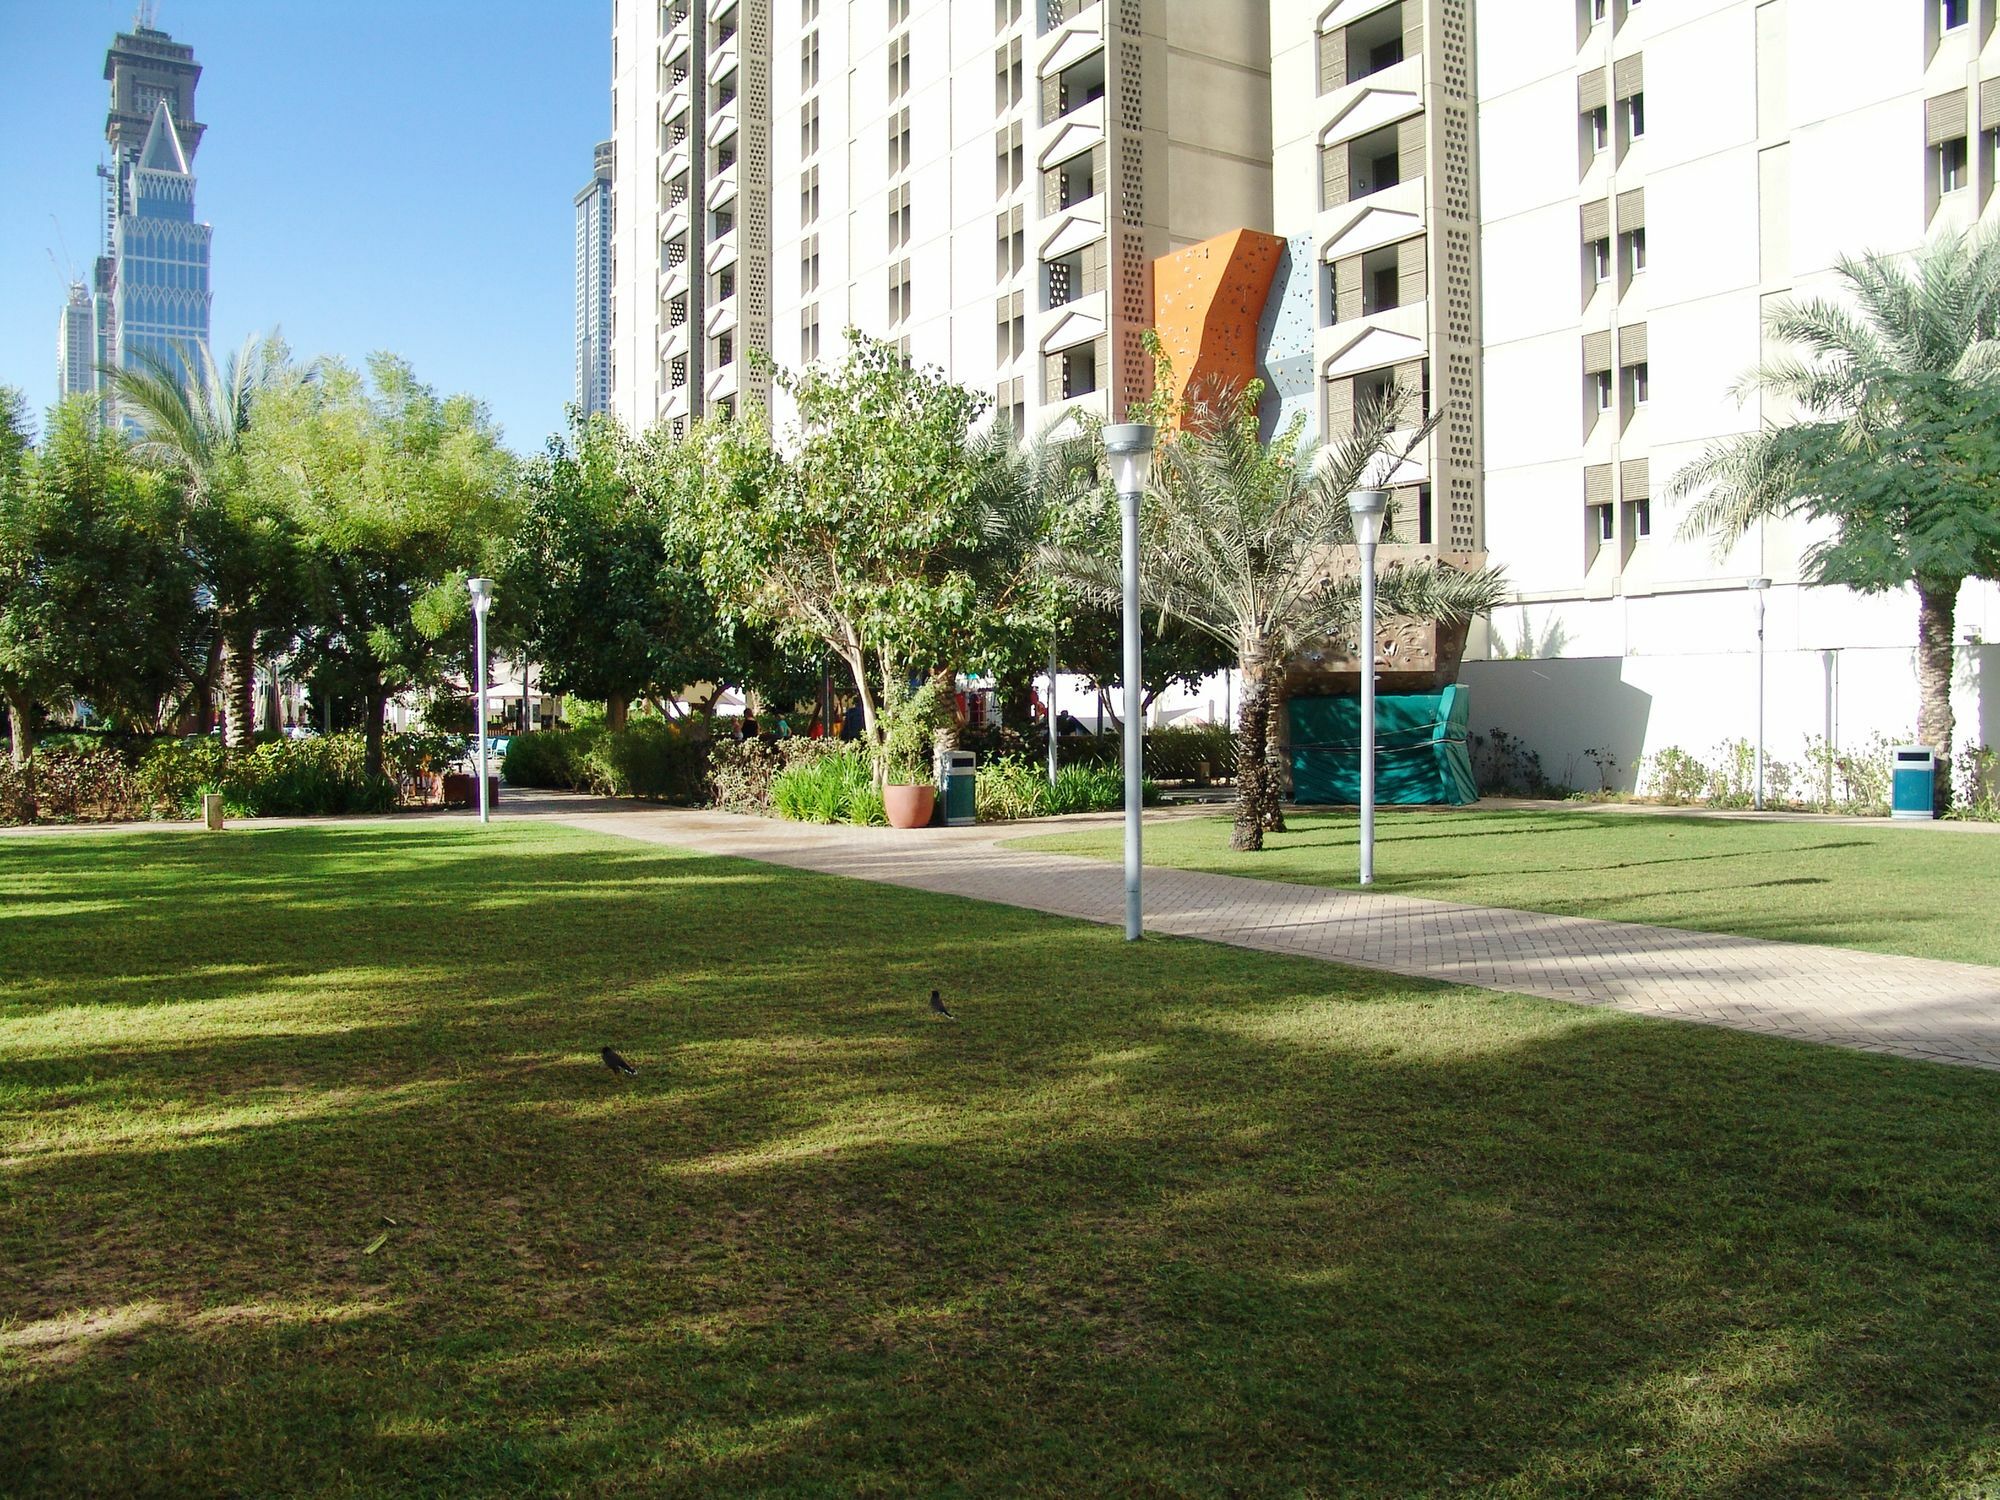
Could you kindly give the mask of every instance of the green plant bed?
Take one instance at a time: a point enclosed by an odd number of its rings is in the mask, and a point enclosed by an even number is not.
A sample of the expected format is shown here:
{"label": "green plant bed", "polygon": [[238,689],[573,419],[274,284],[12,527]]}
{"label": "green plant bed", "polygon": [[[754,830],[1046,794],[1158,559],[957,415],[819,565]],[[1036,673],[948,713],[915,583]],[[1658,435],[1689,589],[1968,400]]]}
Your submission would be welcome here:
{"label": "green plant bed", "polygon": [[[6,1413],[6,1490],[27,1494],[596,1494],[1979,1495],[2000,1482],[1991,1415],[2000,1396],[2000,1078],[1162,938],[1127,946],[1112,927],[505,822],[0,840],[0,1402]],[[596,1060],[609,1043],[640,1068],[618,1079]],[[936,986],[960,1019],[929,1016]]]}
{"label": "green plant bed", "polygon": [[[1925,826],[1872,827],[1594,811],[1580,806],[1574,810],[1383,810],[1377,821],[1376,890],[1395,894],[2000,965],[2000,932],[1989,919],[1984,893],[2000,888],[2000,837]],[[1228,819],[1177,819],[1147,829],[1144,855],[1149,864],[1315,885],[1353,886],[1357,878],[1358,834],[1355,813],[1289,814],[1287,832],[1267,835],[1262,853],[1231,851]],[[1035,836],[1029,846],[1114,860],[1122,855],[1116,829]]]}

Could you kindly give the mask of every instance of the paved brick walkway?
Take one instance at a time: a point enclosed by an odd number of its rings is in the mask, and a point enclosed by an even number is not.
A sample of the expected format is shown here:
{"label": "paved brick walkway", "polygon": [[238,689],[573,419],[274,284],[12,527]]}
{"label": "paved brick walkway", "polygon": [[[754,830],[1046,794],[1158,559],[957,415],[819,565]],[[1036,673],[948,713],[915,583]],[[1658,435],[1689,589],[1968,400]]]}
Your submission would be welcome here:
{"label": "paved brick walkway", "polygon": [[[1148,929],[1439,980],[1956,1064],[2000,1069],[2000,969],[1689,931],[1149,867],[1144,890]],[[1018,829],[968,828],[917,833],[780,823],[716,813],[640,808],[627,804],[529,793],[502,804],[501,816],[543,816],[602,832],[803,869],[947,893],[1116,925],[1123,924],[1123,872],[1114,863],[1003,846]]]}

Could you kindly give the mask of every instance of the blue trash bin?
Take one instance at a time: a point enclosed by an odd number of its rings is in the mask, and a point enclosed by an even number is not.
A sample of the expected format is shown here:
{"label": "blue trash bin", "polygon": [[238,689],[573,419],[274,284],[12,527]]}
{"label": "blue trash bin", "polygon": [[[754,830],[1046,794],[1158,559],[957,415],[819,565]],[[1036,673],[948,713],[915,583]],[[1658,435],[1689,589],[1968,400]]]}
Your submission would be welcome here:
{"label": "blue trash bin", "polygon": [[1892,752],[1891,814],[1897,820],[1933,820],[1937,762],[1935,750],[1922,746],[1896,746]]}

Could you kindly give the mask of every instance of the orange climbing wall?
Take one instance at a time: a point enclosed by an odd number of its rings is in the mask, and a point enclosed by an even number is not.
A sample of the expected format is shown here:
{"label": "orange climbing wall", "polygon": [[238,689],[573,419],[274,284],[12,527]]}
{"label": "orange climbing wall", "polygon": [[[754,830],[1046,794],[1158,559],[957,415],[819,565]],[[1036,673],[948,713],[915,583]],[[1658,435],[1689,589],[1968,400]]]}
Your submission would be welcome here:
{"label": "orange climbing wall", "polygon": [[1258,325],[1286,241],[1257,231],[1242,229],[1211,238],[1154,261],[1154,325],[1173,370],[1173,393],[1177,405],[1194,381],[1215,381],[1240,388],[1256,377]]}

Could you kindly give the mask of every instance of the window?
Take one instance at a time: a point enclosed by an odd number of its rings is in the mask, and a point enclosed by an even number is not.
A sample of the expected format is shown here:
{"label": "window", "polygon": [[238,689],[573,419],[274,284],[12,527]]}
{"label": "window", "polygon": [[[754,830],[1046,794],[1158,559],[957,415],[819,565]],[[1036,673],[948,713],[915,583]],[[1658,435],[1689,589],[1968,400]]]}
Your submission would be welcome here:
{"label": "window", "polygon": [[1651,532],[1650,497],[1645,497],[1627,503],[1627,511],[1632,536],[1636,539],[1644,539],[1649,537]]}
{"label": "window", "polygon": [[1428,483],[1418,486],[1416,502],[1419,544],[1428,545],[1432,543],[1434,537],[1432,488]]}
{"label": "window", "polygon": [[678,389],[686,386],[688,377],[688,363],[686,355],[678,355],[673,358],[670,369],[670,385],[674,388]]}
{"label": "window", "polygon": [[910,0],[887,0],[887,23],[889,28],[893,29],[908,22],[910,11]]}
{"label": "window", "polygon": [[1605,21],[1609,13],[1609,0],[1590,0],[1590,20],[1593,25]]}
{"label": "window", "polygon": [[912,307],[911,274],[909,260],[904,260],[890,266],[888,283],[887,322],[892,325],[905,321],[910,315]]}
{"label": "window", "polygon": [[820,105],[816,97],[807,101],[801,112],[800,137],[800,152],[802,159],[816,155],[820,147]]}
{"label": "window", "polygon": [[1624,367],[1624,372],[1627,398],[1634,409],[1647,405],[1649,398],[1649,366],[1645,360]]}
{"label": "window", "polygon": [[737,161],[737,138],[733,135],[716,148],[715,170],[718,175],[735,166]]}
{"label": "window", "polygon": [[1645,125],[1644,96],[1642,92],[1633,94],[1624,101],[1628,139],[1635,141],[1645,137]]}
{"label": "window", "polygon": [[1086,342],[1049,357],[1059,364],[1057,388],[1063,400],[1093,393],[1099,388],[1096,352],[1093,342]]}
{"label": "window", "polygon": [[820,243],[818,234],[805,237],[801,244],[800,283],[801,295],[817,291],[820,283]]}
{"label": "window", "polygon": [[820,0],[801,0],[800,9],[800,25],[808,25],[818,20],[820,9]]}
{"label": "window", "polygon": [[1607,370],[1592,373],[1589,377],[1591,384],[1591,394],[1593,409],[1598,413],[1610,412],[1614,403],[1614,384],[1611,372]]}
{"label": "window", "polygon": [[1591,534],[1599,544],[1608,544],[1614,540],[1613,508],[1609,503],[1589,505]]}
{"label": "window", "polygon": [[887,96],[891,102],[905,97],[909,91],[911,79],[909,37],[904,35],[894,39],[889,48],[887,70]]}
{"label": "window", "polygon": [[891,116],[888,123],[888,172],[893,175],[909,170],[912,160],[910,112],[907,106]]}
{"label": "window", "polygon": [[714,239],[723,237],[733,232],[735,227],[735,216],[732,210],[718,209],[711,216],[710,238]]}
{"label": "window", "polygon": [[808,34],[802,46],[801,63],[801,92],[808,91],[817,87],[820,81],[820,56],[819,37],[816,31]]}
{"label": "window", "polygon": [[1968,23],[1970,8],[1969,0],[1939,0],[1939,23],[1941,32],[1947,32],[1960,28]]}
{"label": "window", "polygon": [[995,32],[1002,32],[1019,23],[1022,16],[1022,0],[995,0]]}
{"label": "window", "polygon": [[810,226],[818,221],[820,209],[820,174],[818,166],[814,165],[802,173],[800,181],[800,209],[802,226]]}
{"label": "window", "polygon": [[1967,140],[1961,136],[1940,143],[1936,148],[1938,191],[1942,194],[1952,193],[1968,185],[1968,165]]}
{"label": "window", "polygon": [[733,332],[723,332],[714,342],[714,363],[718,369],[726,367],[735,361]]}
{"label": "window", "polygon": [[1599,106],[1587,114],[1592,151],[1601,153],[1609,147],[1609,115],[1607,107]]}
{"label": "window", "polygon": [[888,244],[891,251],[905,247],[911,238],[912,222],[909,184],[903,184],[890,192],[888,204]]}
{"label": "window", "polygon": [[725,301],[736,296],[736,274],[734,265],[721,269],[713,279],[712,298],[717,302]]}
{"label": "window", "polygon": [[801,315],[800,346],[800,357],[803,364],[813,364],[820,358],[820,333],[819,312],[816,304],[810,304],[803,309]]}
{"label": "window", "polygon": [[1593,241],[1590,247],[1591,263],[1593,278],[1598,285],[1611,280],[1612,270],[1611,242],[1607,236]]}
{"label": "window", "polygon": [[1019,105],[1022,98],[1023,76],[1021,42],[1018,38],[995,52],[995,112],[1008,110]]}
{"label": "window", "polygon": [[1646,271],[1646,230],[1642,227],[1629,231],[1623,238],[1625,242],[1625,256],[1628,275],[1636,275]]}

